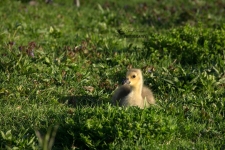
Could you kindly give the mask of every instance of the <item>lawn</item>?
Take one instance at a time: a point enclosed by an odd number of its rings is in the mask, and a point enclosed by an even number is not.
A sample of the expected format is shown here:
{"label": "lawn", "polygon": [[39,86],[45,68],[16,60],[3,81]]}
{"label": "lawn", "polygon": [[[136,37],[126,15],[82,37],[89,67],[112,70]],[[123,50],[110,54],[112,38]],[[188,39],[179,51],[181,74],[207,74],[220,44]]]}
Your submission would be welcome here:
{"label": "lawn", "polygon": [[[26,0],[0,0],[0,7],[0,145],[0,149],[35,149],[52,150],[87,149],[176,149],[180,150],[193,149],[225,149],[225,47],[225,0],[192,1],[178,0],[165,1],[161,0],[146,1],[142,0],[121,1],[111,0],[106,1],[102,0],[93,1],[89,0],[81,0],[81,5],[78,9],[72,1],[64,1],[56,0],[48,4],[41,0],[32,1]],[[110,101],[114,90],[121,85],[128,68],[142,68],[145,84],[152,89],[156,100],[156,105],[146,109],[135,107],[124,108],[110,105]]]}

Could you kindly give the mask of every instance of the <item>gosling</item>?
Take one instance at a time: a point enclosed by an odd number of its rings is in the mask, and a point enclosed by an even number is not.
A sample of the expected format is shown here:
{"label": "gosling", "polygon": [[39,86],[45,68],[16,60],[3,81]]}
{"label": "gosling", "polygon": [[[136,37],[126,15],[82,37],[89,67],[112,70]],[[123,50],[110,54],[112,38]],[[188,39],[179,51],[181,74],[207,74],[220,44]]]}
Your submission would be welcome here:
{"label": "gosling", "polygon": [[129,69],[126,75],[126,79],[125,84],[119,87],[114,93],[112,99],[112,104],[115,105],[119,104],[119,106],[125,106],[123,107],[132,106],[137,106],[142,109],[145,108],[149,107],[151,104],[155,104],[155,100],[152,92],[150,89],[143,85],[143,78],[142,73],[140,69]]}

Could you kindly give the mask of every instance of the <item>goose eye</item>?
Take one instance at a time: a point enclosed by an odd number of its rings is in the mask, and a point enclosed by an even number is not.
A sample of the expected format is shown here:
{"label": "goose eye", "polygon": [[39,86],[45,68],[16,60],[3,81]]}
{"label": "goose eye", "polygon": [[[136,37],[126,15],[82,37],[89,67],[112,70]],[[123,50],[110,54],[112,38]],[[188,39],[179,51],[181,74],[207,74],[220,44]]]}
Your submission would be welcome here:
{"label": "goose eye", "polygon": [[135,78],[137,76],[133,75],[132,74],[132,78]]}

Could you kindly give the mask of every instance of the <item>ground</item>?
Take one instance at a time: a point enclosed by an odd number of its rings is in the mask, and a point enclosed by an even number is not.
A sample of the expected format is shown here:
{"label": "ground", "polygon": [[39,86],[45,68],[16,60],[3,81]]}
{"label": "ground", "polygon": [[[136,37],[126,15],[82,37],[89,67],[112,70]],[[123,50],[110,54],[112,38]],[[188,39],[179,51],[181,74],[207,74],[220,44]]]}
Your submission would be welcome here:
{"label": "ground", "polygon": [[[41,0],[32,1],[26,0],[18,1],[2,0],[0,4],[0,112],[0,149],[83,149],[221,149],[225,148],[225,125],[223,119],[225,115],[224,105],[225,101],[225,50],[225,21],[224,12],[225,4],[224,0],[191,1],[177,0],[169,1],[144,1],[132,0],[128,3],[124,1],[82,0],[79,8],[70,1],[55,0],[49,4]],[[110,105],[111,95],[118,85],[122,83],[128,68],[142,68],[145,84],[152,89],[155,96],[157,105],[143,110],[136,107],[123,108]]]}

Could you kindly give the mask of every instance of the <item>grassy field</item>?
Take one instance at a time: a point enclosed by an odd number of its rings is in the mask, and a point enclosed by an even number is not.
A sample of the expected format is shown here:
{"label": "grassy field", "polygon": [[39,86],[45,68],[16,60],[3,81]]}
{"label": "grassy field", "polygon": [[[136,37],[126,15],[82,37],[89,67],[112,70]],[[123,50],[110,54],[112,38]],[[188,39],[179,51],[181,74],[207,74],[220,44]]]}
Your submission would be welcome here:
{"label": "grassy field", "polygon": [[[195,149],[213,150],[225,148],[225,33],[225,0],[192,1],[180,0],[165,1],[161,0],[144,1],[132,0],[128,3],[114,0],[81,0],[81,7],[77,8],[72,1],[65,1],[55,0],[50,4],[46,4],[43,0],[35,1],[23,0],[19,1],[1,0],[0,5],[0,142],[0,149],[61,149],[67,150],[72,149],[174,149],[182,150]],[[158,105],[142,110],[136,107],[123,108],[112,106],[110,102],[113,91],[123,82],[127,68],[142,68],[145,84],[153,90]]]}

